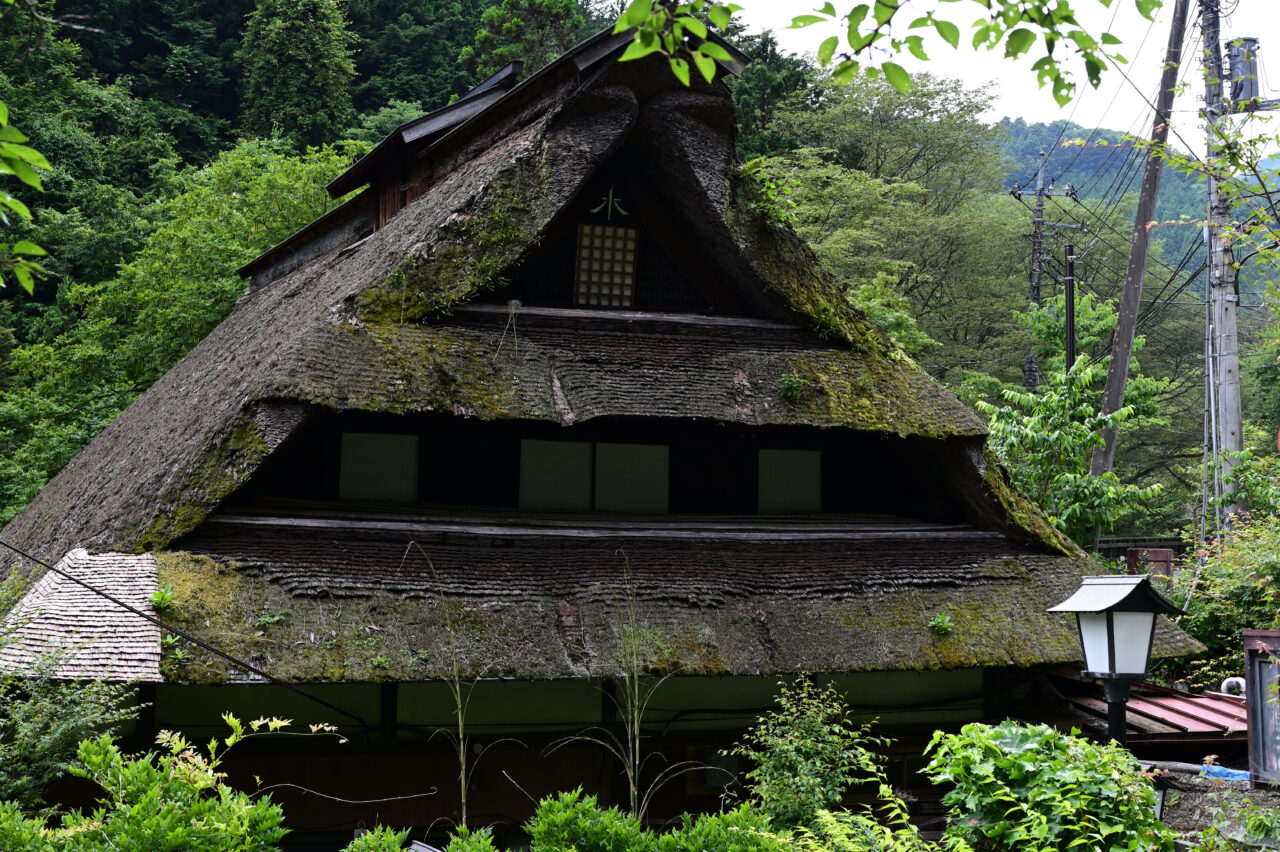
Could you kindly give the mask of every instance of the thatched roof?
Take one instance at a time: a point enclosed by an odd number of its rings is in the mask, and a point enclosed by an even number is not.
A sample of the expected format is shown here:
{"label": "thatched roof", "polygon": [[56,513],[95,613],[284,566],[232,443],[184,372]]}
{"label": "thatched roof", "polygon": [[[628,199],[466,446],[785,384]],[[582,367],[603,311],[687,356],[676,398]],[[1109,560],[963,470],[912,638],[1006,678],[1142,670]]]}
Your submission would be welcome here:
{"label": "thatched roof", "polygon": [[[738,174],[729,93],[720,83],[680,88],[663,67],[610,64],[606,39],[567,57],[501,97],[420,153],[431,161],[425,192],[365,240],[326,250],[285,277],[255,285],[224,322],[79,454],[3,532],[8,540],[46,557],[78,547],[159,552],[176,544],[223,561],[160,554],[161,576],[205,571],[205,612],[222,612],[231,621],[203,636],[216,644],[230,642],[274,607],[292,612],[289,639],[257,656],[284,676],[310,679],[379,678],[379,670],[320,666],[309,648],[321,634],[306,625],[377,609],[402,633],[396,652],[427,648],[419,675],[438,675],[441,607],[485,614],[476,629],[495,628],[492,655],[520,642],[532,661],[513,674],[554,677],[607,671],[618,654],[609,645],[619,601],[633,592],[666,640],[715,648],[723,671],[961,666],[1064,661],[1077,654],[1064,621],[1043,615],[1054,596],[1094,569],[1016,492],[982,450],[984,427],[972,411],[928,376],[847,303],[805,244],[762,211],[756,183]],[[494,551],[491,539],[476,539],[463,551],[438,548],[441,597],[421,570],[410,580],[386,560],[412,540],[400,531],[379,537],[380,562],[351,558],[352,573],[313,563],[282,531],[276,556],[236,549],[214,535],[228,522],[206,523],[282,443],[322,412],[422,413],[568,424],[600,418],[664,417],[758,426],[797,425],[919,439],[937,455],[939,486],[963,496],[970,525],[962,535],[934,539],[917,559],[892,534],[866,553],[828,538],[771,551],[767,559],[728,540],[698,552],[669,541],[634,546],[625,535],[564,551],[564,568],[547,575],[543,550]],[[671,220],[754,316],[717,319],[474,305],[473,298],[506,283],[602,166],[623,149],[639,163]],[[946,643],[930,637],[926,615],[954,611],[959,628]],[[778,380],[787,372],[810,380],[808,392],[796,402],[779,399]],[[507,591],[478,581],[492,570],[534,579]],[[616,550],[632,553],[637,575],[633,587],[620,586]]]}

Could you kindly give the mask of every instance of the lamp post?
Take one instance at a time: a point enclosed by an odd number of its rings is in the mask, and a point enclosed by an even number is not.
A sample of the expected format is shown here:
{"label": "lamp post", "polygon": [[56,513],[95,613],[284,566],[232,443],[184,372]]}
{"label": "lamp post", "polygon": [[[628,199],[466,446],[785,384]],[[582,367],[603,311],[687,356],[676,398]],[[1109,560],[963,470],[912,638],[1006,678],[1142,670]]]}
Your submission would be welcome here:
{"label": "lamp post", "polygon": [[1076,613],[1086,667],[1084,676],[1103,680],[1108,710],[1108,734],[1122,746],[1126,743],[1125,705],[1131,680],[1147,678],[1157,614],[1173,615],[1182,611],[1152,588],[1147,575],[1131,576],[1108,575],[1084,577],[1081,586],[1071,597],[1047,611],[1052,612],[1072,612]]}

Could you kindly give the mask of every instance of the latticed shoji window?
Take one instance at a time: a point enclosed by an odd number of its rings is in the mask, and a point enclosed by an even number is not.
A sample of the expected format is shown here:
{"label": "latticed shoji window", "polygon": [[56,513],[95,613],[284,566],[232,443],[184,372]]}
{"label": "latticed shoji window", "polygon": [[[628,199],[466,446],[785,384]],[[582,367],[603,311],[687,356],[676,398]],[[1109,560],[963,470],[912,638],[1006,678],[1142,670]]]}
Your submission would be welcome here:
{"label": "latticed shoji window", "polygon": [[575,294],[575,302],[580,305],[630,307],[634,304],[634,294],[638,233],[635,228],[583,223],[579,227]]}

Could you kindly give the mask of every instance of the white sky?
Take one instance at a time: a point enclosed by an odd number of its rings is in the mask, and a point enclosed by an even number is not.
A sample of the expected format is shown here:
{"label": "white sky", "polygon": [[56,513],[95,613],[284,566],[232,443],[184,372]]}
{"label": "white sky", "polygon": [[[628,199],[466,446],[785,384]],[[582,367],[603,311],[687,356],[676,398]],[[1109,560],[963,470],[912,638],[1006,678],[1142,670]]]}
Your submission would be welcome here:
{"label": "white sky", "polygon": [[[1048,88],[1038,89],[1030,64],[1041,55],[1042,41],[1018,62],[1002,59],[1003,52],[974,51],[967,46],[966,24],[982,12],[972,3],[940,3],[936,0],[913,0],[903,12],[907,22],[929,8],[938,8],[944,17],[961,25],[960,49],[954,50],[930,31],[926,33],[926,49],[932,61],[923,63],[908,55],[895,60],[911,71],[927,70],[936,75],[959,78],[972,88],[986,88],[997,96],[995,109],[986,117],[994,121],[1003,116],[1022,117],[1030,123],[1068,119],[1087,127],[1103,127],[1146,137],[1151,129],[1152,108],[1121,74],[1109,68],[1098,90],[1084,84],[1073,101],[1059,109]],[[1108,10],[1099,0],[1072,0],[1082,26],[1095,35],[1107,30],[1124,42],[1115,50],[1130,60],[1124,71],[1152,102],[1158,88],[1174,0],[1167,0],[1153,23],[1140,16],[1133,0],[1116,0]],[[1261,38],[1262,96],[1280,99],[1280,39],[1269,39],[1280,27],[1280,0],[1223,0],[1222,31],[1224,40],[1243,35]],[[784,49],[799,53],[813,52],[824,37],[841,32],[841,28],[815,26],[798,30],[787,30],[791,17],[821,6],[821,0],[735,0],[744,10],[737,15],[753,31],[773,29]],[[1199,152],[1204,143],[1197,113],[1203,88],[1199,59],[1198,2],[1191,0],[1188,30],[1192,37],[1191,50],[1184,51],[1182,77],[1192,85],[1175,103],[1174,130]],[[838,10],[846,11],[856,0],[832,0]]]}

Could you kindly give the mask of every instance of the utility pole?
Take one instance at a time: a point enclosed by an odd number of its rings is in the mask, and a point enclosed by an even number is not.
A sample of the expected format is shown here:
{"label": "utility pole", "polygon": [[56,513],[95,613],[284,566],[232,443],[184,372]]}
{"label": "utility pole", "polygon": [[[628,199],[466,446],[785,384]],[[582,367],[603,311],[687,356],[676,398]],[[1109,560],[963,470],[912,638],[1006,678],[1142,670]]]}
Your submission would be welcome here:
{"label": "utility pole", "polygon": [[1065,368],[1069,371],[1074,365],[1076,358],[1075,335],[1075,273],[1074,266],[1076,258],[1074,244],[1068,243],[1065,249],[1065,276],[1063,280],[1064,287],[1065,317]]}
{"label": "utility pole", "polygon": [[[1035,203],[1033,209],[1033,229],[1030,235],[1032,246],[1032,253],[1029,278],[1028,301],[1039,307],[1043,307],[1042,282],[1045,246],[1044,235],[1046,227],[1073,227],[1054,223],[1046,223],[1044,219],[1045,198],[1058,196],[1076,199],[1076,192],[1069,184],[1065,192],[1053,192],[1053,179],[1046,178],[1047,153],[1041,150],[1036,176]],[[1034,349],[1029,347],[1025,358],[1023,367],[1024,385],[1028,390],[1034,390],[1040,383],[1040,370]],[[1022,195],[1022,188],[1016,182],[1009,194],[1020,199]]]}
{"label": "utility pole", "polygon": [[[1140,306],[1144,275],[1148,256],[1150,230],[1162,175],[1163,150],[1167,142],[1187,16],[1189,0],[1176,0],[1153,124],[1151,143],[1145,168],[1117,320],[1117,327],[1113,338],[1101,412],[1110,415],[1123,407],[1126,383]],[[1091,461],[1091,474],[1097,477],[1111,470],[1114,457],[1117,429],[1103,429],[1104,446],[1095,448]]]}
{"label": "utility pole", "polygon": [[[1239,302],[1237,273],[1230,237],[1223,234],[1230,218],[1229,202],[1223,199],[1213,165],[1220,155],[1218,124],[1230,110],[1223,97],[1223,65],[1220,41],[1219,0],[1200,0],[1202,28],[1205,52],[1205,114],[1208,140],[1208,217],[1207,228],[1210,313],[1213,327],[1211,360],[1215,381],[1220,456],[1217,460],[1219,475],[1227,479],[1234,462],[1232,454],[1243,451],[1241,404],[1236,310]],[[1224,494],[1235,494],[1235,485],[1224,481]]]}

